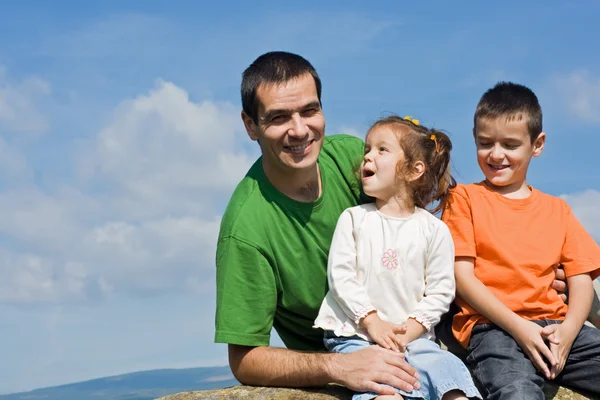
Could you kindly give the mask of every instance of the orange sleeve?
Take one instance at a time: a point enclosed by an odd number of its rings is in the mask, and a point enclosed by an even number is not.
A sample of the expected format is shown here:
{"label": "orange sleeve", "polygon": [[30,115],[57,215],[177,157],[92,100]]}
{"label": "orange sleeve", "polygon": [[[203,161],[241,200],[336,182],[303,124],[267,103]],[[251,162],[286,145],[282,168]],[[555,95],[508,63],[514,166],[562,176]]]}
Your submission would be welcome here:
{"label": "orange sleeve", "polygon": [[561,263],[563,266],[567,277],[579,274],[589,273],[593,279],[597,278],[600,274],[600,247],[573,214],[567,205],[567,232],[563,246],[561,256]]}
{"label": "orange sleeve", "polygon": [[442,215],[442,219],[447,225],[452,235],[455,246],[455,257],[476,257],[476,248],[473,222],[469,197],[464,186],[460,185],[451,191],[449,200],[447,206]]}

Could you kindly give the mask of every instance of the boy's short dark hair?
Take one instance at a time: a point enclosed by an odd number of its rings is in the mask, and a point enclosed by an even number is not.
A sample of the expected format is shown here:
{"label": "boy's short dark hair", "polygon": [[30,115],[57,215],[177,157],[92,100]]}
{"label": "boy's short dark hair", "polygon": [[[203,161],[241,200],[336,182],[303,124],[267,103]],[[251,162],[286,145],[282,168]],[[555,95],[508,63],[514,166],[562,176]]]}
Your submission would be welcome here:
{"label": "boy's short dark hair", "polygon": [[256,123],[258,123],[258,104],[256,94],[258,87],[262,84],[281,84],[306,74],[310,74],[314,80],[319,101],[321,103],[321,81],[314,67],[304,58],[296,54],[280,51],[272,51],[259,56],[242,74],[241,95],[243,112],[250,117]]}
{"label": "boy's short dark hair", "polygon": [[537,98],[533,91],[526,86],[510,82],[499,82],[492,88],[485,92],[478,103],[474,117],[474,126],[477,127],[477,121],[481,119],[494,119],[503,117],[508,121],[527,119],[528,132],[533,143],[542,131],[542,110]]}

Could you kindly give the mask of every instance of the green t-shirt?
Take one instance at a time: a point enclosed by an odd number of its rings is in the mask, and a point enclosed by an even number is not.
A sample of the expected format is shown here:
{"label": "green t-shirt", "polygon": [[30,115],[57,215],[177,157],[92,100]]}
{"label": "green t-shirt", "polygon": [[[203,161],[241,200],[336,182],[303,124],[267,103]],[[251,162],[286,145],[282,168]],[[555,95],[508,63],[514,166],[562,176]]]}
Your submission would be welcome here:
{"label": "green t-shirt", "polygon": [[323,350],[323,332],[312,327],[327,289],[327,260],[331,241],[338,218],[346,208],[358,205],[361,201],[361,193],[356,171],[364,152],[364,144],[360,139],[346,135],[325,136],[323,147],[318,159],[322,181],[322,195],[312,203],[297,202],[282,194],[266,179],[260,157],[236,188],[228,205],[221,223],[216,255],[217,277],[216,342],[252,346],[269,346],[271,328],[275,327],[279,335],[288,348],[303,350]]}

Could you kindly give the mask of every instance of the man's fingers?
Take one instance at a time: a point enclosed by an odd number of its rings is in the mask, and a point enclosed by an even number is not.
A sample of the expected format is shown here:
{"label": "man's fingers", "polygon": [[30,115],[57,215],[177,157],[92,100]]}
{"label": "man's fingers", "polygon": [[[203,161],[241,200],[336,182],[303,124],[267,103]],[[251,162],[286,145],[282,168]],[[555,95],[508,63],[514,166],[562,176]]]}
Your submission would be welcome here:
{"label": "man's fingers", "polygon": [[563,293],[566,291],[567,286],[565,281],[558,280],[554,280],[552,283],[551,287],[557,291]]}
{"label": "man's fingers", "polygon": [[559,294],[560,299],[564,302],[566,303],[567,299],[567,298],[566,294]]}
{"label": "man's fingers", "polygon": [[394,395],[396,392],[393,387],[392,387],[374,382],[370,382],[366,385],[367,391],[373,392],[377,393],[381,395]]}
{"label": "man's fingers", "polygon": [[406,373],[404,377],[399,377],[392,373],[388,373],[381,376],[379,380],[381,383],[395,387],[405,391],[410,392],[416,388],[416,389],[420,388],[420,384],[415,379],[414,383],[407,381],[411,378]]}
{"label": "man's fingers", "polygon": [[392,353],[383,360],[392,367],[394,367],[395,375],[413,385],[416,383],[418,383],[419,375],[415,368],[413,367],[404,360],[404,354],[400,353],[403,357],[398,357],[399,353]]}
{"label": "man's fingers", "polygon": [[[564,270],[561,265],[559,267],[555,269],[556,280],[563,281],[563,284],[566,279],[566,275]],[[565,287],[566,289],[566,284]]]}

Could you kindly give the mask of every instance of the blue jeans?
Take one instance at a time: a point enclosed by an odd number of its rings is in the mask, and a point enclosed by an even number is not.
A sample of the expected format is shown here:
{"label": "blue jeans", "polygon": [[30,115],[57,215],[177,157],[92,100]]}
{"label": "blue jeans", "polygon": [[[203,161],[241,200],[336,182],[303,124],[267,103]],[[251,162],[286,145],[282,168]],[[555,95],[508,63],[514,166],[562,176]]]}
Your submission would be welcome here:
{"label": "blue jeans", "polygon": [[[425,339],[417,339],[407,345],[405,356],[406,361],[419,372],[421,388],[408,392],[396,388],[394,389],[406,399],[440,400],[445,393],[454,390],[461,390],[467,397],[481,399],[481,395],[475,386],[467,367],[455,356],[448,352],[441,349],[435,342]],[[325,347],[331,352],[344,353],[349,353],[363,349],[373,344],[357,336],[349,337],[336,337],[326,333],[324,340]],[[370,392],[353,395],[353,400],[363,400],[375,398],[378,394]]]}
{"label": "blue jeans", "polygon": [[[472,333],[468,349],[467,362],[475,377],[481,384],[483,392],[489,400],[509,399],[514,400],[545,400],[542,388],[544,383],[544,377],[537,372],[534,365],[513,338],[505,331],[492,324],[481,324],[475,326]],[[600,395],[600,330],[584,325],[574,342],[563,370],[554,381],[560,384]],[[560,321],[541,320],[543,321],[532,321],[543,327]]]}

